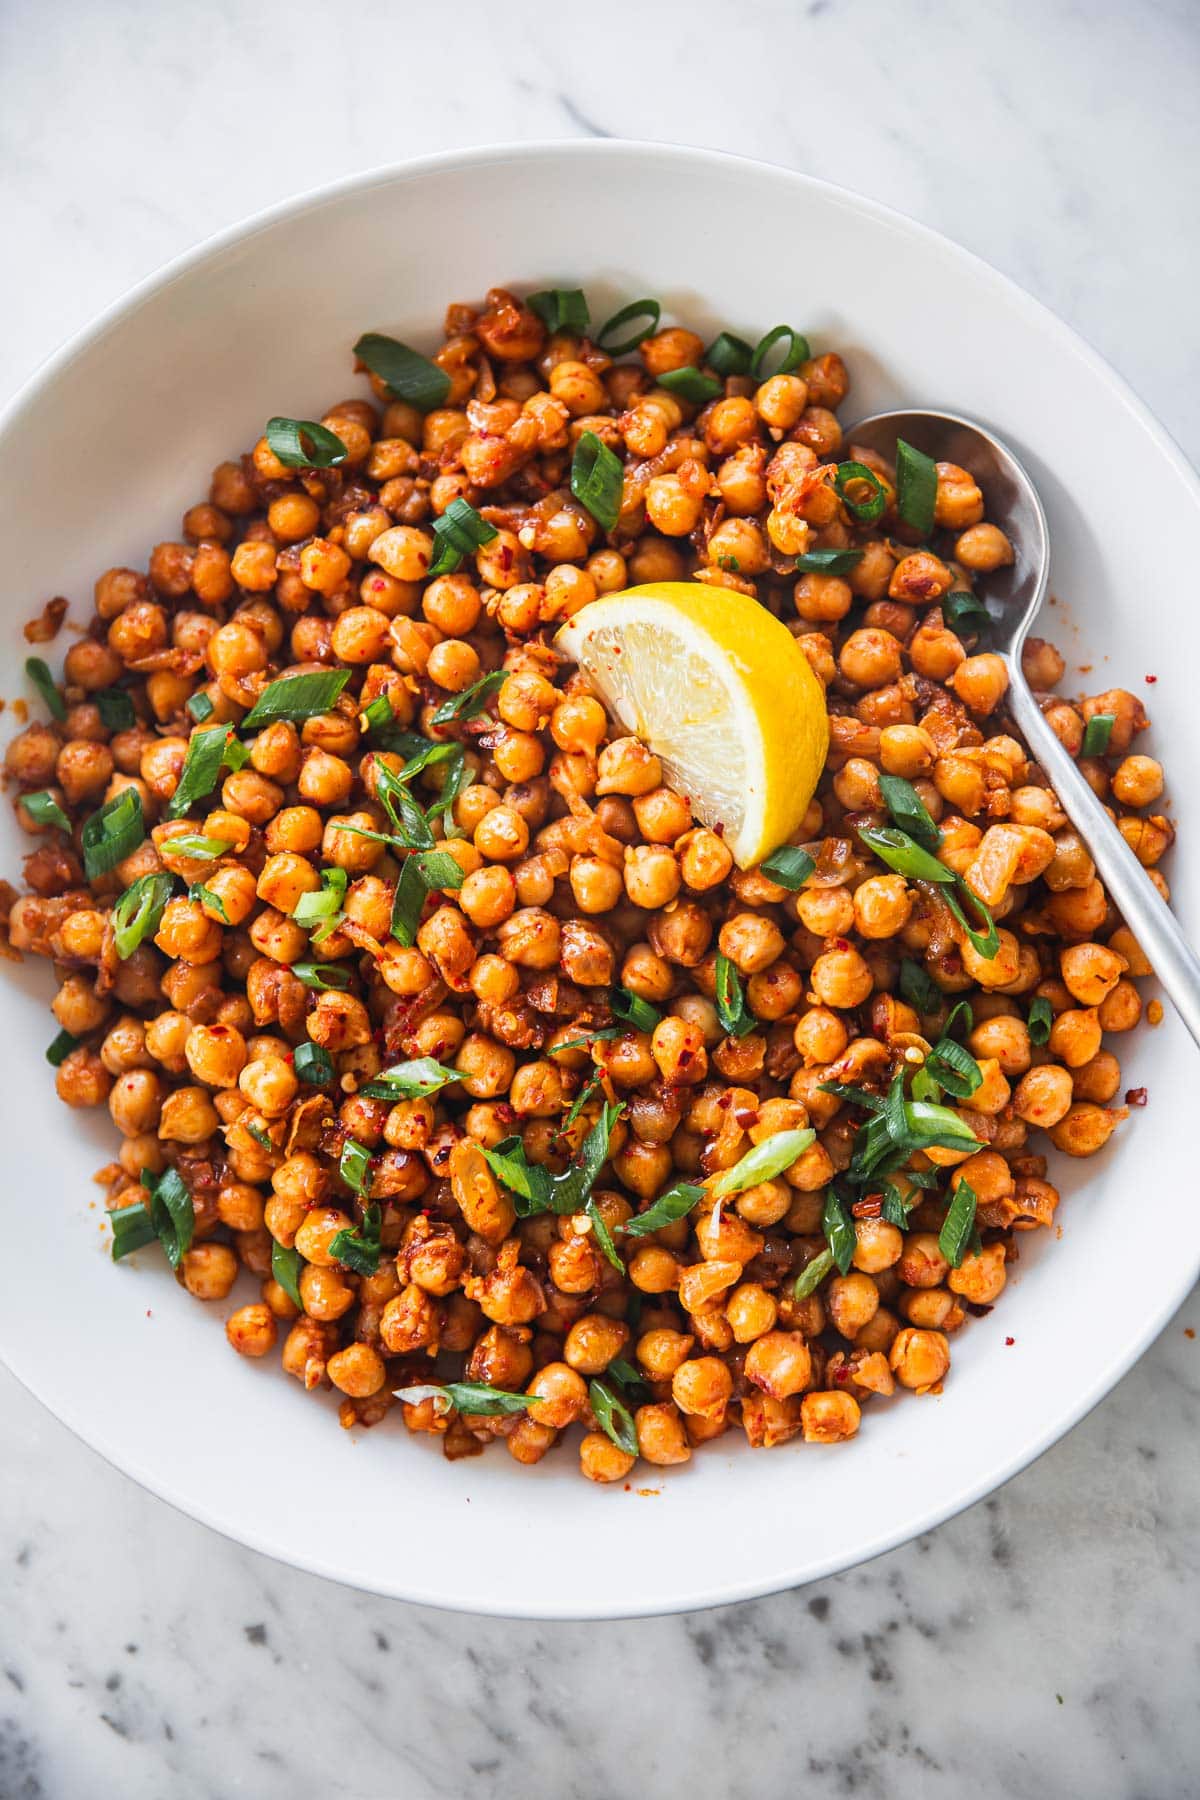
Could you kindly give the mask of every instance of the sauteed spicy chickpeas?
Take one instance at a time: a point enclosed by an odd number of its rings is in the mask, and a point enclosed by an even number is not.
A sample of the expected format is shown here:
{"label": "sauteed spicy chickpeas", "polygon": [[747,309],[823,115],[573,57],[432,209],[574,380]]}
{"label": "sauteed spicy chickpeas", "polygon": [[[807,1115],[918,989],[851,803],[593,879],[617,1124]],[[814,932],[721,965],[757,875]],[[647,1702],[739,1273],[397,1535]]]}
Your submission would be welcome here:
{"label": "sauteed spicy chickpeas", "polygon": [[[518,1462],[537,1463],[570,1433],[586,1477],[621,1482],[637,1461],[673,1465],[732,1429],[757,1447],[851,1439],[880,1396],[940,1391],[959,1330],[999,1301],[1024,1232],[1051,1227],[1059,1200],[1047,1156],[1092,1156],[1126,1114],[1116,1037],[1139,1023],[1147,962],[1005,711],[1006,668],[987,646],[986,577],[1014,554],[967,471],[907,451],[896,468],[842,438],[847,366],[782,326],[753,346],[726,332],[711,344],[638,301],[595,331],[582,293],[490,291],[481,307],[453,304],[433,360],[376,333],[357,344],[359,388],[314,422],[277,417],[249,452],[225,463],[146,567],[100,574],[93,618],[54,676],[39,658],[28,665],[50,714],[17,734],[5,758],[20,825],[37,840],[4,907],[10,947],[53,962],[56,1089],[70,1107],[107,1107],[122,1140],[104,1182],[116,1258],[159,1243],[195,1298],[231,1302],[225,1335],[242,1357],[276,1356],[307,1391],[337,1390],[344,1426],[398,1418],[459,1458],[499,1438]],[[702,795],[676,791],[654,746],[616,723],[553,636],[592,602],[641,586],[688,580],[786,623],[825,692],[830,756],[799,829],[755,866],[740,867]],[[1155,882],[1171,839],[1160,764],[1137,747],[1148,717],[1131,691],[1062,698],[1063,657],[1036,638],[1024,654],[1046,714]]]}

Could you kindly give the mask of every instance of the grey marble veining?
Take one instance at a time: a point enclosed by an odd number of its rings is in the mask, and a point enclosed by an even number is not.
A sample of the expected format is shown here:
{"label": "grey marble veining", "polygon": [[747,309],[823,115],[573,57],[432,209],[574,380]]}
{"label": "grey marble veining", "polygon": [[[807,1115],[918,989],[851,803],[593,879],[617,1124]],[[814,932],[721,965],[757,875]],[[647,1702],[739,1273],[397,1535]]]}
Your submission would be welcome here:
{"label": "grey marble veining", "polygon": [[[8,1378],[0,1375],[0,1800],[275,1800],[311,1792],[347,1800],[458,1800],[458,1796],[622,1800],[632,1791],[745,1800],[780,1791],[907,1800],[1088,1795],[1088,1800],[1180,1800],[1198,1793],[1200,1485],[1200,1308],[1194,1299],[1116,1392],[1035,1467],[943,1529],[866,1567],[802,1591],[713,1613],[632,1624],[542,1626],[450,1617],[341,1590],[238,1549],[167,1509],[81,1447]],[[350,11],[306,1],[7,0],[0,7],[0,222],[14,277],[0,285],[0,393],[134,280],[210,231],[299,188],[374,164],[461,143],[598,134],[703,142],[788,163],[869,193],[953,235],[1043,297],[1118,365],[1194,458],[1200,457],[1199,249],[1188,196],[1200,167],[1200,27],[1192,0],[955,4],[948,0],[695,0],[692,6],[611,0],[598,16],[521,0],[443,10],[362,0]]]}

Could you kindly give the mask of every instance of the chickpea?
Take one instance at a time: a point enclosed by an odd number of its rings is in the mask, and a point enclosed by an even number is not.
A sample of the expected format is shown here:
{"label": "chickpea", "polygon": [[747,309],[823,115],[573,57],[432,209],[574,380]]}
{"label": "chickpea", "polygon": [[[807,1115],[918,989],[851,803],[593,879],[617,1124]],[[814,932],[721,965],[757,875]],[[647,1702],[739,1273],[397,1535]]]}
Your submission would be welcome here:
{"label": "chickpea", "polygon": [[931,1388],[943,1379],[950,1366],[949,1343],[941,1331],[905,1327],[898,1332],[890,1348],[888,1359],[891,1370],[902,1386],[919,1391]]}
{"label": "chickpea", "polygon": [[[66,1104],[73,1107],[98,1106],[107,1098],[111,1099],[112,1078],[98,1055],[86,1046],[81,1045],[68,1053],[56,1072],[55,1082],[57,1095]],[[139,1132],[129,1132],[128,1137],[138,1136]],[[120,1122],[114,1114],[114,1120],[121,1130]]]}
{"label": "chickpea", "polygon": [[1114,797],[1124,805],[1132,807],[1145,806],[1159,799],[1163,793],[1164,785],[1162,766],[1153,758],[1143,755],[1129,755],[1124,758],[1112,777],[1111,784]]}
{"label": "chickpea", "polygon": [[818,1000],[826,1006],[845,1010],[861,1004],[872,992],[874,982],[870,967],[855,949],[848,947],[821,953],[813,964],[809,979]]}
{"label": "chickpea", "polygon": [[800,1404],[801,1428],[805,1442],[826,1444],[844,1441],[856,1435],[861,1421],[861,1408],[853,1395],[841,1390],[826,1390],[805,1394]]}
{"label": "chickpea", "polygon": [[692,1448],[677,1406],[667,1402],[645,1404],[636,1410],[634,1417],[640,1453],[646,1461],[661,1466],[671,1466],[687,1462],[691,1458]]}
{"label": "chickpea", "polygon": [[537,1403],[528,1407],[529,1417],[539,1424],[562,1430],[579,1420],[585,1413],[588,1403],[587,1383],[579,1373],[565,1362],[552,1362],[543,1366],[528,1383],[526,1392],[537,1397]]}
{"label": "chickpea", "polygon": [[975,573],[989,573],[1000,567],[1012,564],[1016,558],[1010,541],[999,527],[986,523],[978,523],[970,526],[957,537],[954,556],[965,568]]}
{"label": "chickpea", "polygon": [[992,1305],[1006,1285],[1005,1249],[1002,1242],[984,1247],[981,1251],[965,1255],[959,1268],[950,1270],[947,1280],[951,1292],[960,1295],[973,1304]]}
{"label": "chickpea", "polygon": [[899,1261],[904,1249],[904,1238],[898,1227],[879,1219],[855,1220],[856,1247],[852,1266],[868,1274],[876,1274],[894,1266]]}
{"label": "chickpea", "polygon": [[[195,1245],[184,1253],[180,1266],[184,1286],[197,1299],[211,1301],[225,1299],[233,1287],[238,1271],[238,1262],[234,1251],[226,1245],[215,1243],[202,1243]],[[244,1351],[249,1354],[261,1354],[261,1351]]]}
{"label": "chickpea", "polygon": [[782,1400],[801,1392],[810,1384],[812,1376],[812,1357],[805,1339],[800,1333],[774,1330],[756,1339],[747,1352],[745,1362],[745,1378],[773,1398]]}
{"label": "chickpea", "polygon": [[277,1340],[277,1327],[275,1318],[269,1307],[260,1302],[238,1308],[227,1320],[225,1328],[228,1342],[240,1355],[255,1358],[265,1355],[273,1348]]}
{"label": "chickpea", "polygon": [[608,1483],[623,1480],[636,1464],[637,1457],[622,1450],[601,1432],[588,1432],[581,1441],[579,1451],[581,1472],[590,1480],[602,1483]]}
{"label": "chickpea", "polygon": [[1095,943],[1084,943],[1069,946],[1060,952],[1059,962],[1063,980],[1072,997],[1085,1007],[1098,1007],[1117,985],[1125,966],[1125,959],[1108,947]]}
{"label": "chickpea", "polygon": [[870,877],[856,888],[853,898],[855,926],[861,936],[871,939],[884,939],[894,936],[902,930],[912,913],[912,904],[904,877],[893,875]]}
{"label": "chickpea", "polygon": [[1070,1069],[1081,1067],[1095,1056],[1101,1047],[1102,1029],[1097,1010],[1093,1008],[1081,1009],[1066,1009],[1057,1015],[1052,1023],[1048,1047],[1051,1055],[1059,1059]]}
{"label": "chickpea", "polygon": [[689,1416],[712,1421],[722,1418],[732,1393],[732,1379],[729,1369],[716,1356],[705,1356],[682,1361],[671,1376],[672,1398],[679,1411]]}
{"label": "chickpea", "polygon": [[197,1080],[218,1088],[230,1088],[236,1085],[246,1061],[246,1044],[241,1032],[231,1025],[195,1025],[189,1033],[184,1048],[187,1063]]}
{"label": "chickpea", "polygon": [[563,1342],[563,1358],[567,1365],[581,1375],[594,1376],[602,1374],[614,1357],[620,1355],[630,1336],[629,1327],[622,1322],[597,1313],[589,1313],[574,1321]]}
{"label": "chickpea", "polygon": [[158,1123],[158,1135],[161,1139],[190,1144],[202,1143],[220,1129],[221,1119],[204,1087],[184,1086],[172,1090],[163,1101]]}

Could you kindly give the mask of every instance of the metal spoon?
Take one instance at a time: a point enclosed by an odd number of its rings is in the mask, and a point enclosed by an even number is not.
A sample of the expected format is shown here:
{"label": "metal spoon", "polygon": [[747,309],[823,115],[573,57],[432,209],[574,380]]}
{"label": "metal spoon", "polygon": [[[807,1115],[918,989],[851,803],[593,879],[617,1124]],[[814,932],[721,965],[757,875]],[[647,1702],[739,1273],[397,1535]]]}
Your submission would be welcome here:
{"label": "metal spoon", "polygon": [[1015,563],[986,577],[981,595],[994,622],[985,647],[1003,656],[1009,674],[1008,709],[1088,849],[1106,889],[1152,965],[1193,1039],[1200,1046],[1200,958],[1187,942],[1175,918],[1042,713],[1022,670],[1021,649],[1047,590],[1049,570],[1049,536],[1044,510],[1028,474],[1006,445],[975,422],[944,411],[892,411],[864,419],[846,434],[848,443],[864,446],[893,461],[898,437],[935,459],[954,462],[970,472],[985,495],[988,519],[1003,528],[1015,550]]}

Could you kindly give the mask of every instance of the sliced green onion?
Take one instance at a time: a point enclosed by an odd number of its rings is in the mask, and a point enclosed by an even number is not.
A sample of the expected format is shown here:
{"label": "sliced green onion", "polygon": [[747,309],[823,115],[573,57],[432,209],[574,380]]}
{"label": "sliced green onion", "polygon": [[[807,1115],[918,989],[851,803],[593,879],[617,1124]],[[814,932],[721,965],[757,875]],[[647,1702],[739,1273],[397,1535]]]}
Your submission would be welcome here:
{"label": "sliced green onion", "polygon": [[333,1080],[335,1071],[332,1060],[327,1050],[322,1046],[306,1041],[298,1045],[293,1054],[293,1068],[298,1079],[312,1086],[326,1086]]}
{"label": "sliced green onion", "polygon": [[321,888],[300,895],[290,915],[297,924],[307,928],[329,925],[339,913],[345,898],[348,881],[347,871],[339,867],[330,867],[321,872]]}
{"label": "sliced green onion", "polygon": [[306,1261],[294,1247],[286,1247],[273,1238],[271,1256],[273,1278],[298,1308],[304,1309],[299,1287],[299,1278]]}
{"label": "sliced green onion", "polygon": [[471,555],[498,535],[497,528],[489,523],[463,498],[457,496],[432,526],[437,550],[428,570],[428,578],[434,578],[457,570],[464,556]]}
{"label": "sliced green onion", "polygon": [[92,697],[98,708],[102,724],[109,730],[115,732],[132,728],[137,724],[136,715],[131,698],[126,690],[118,687],[110,687],[96,691]]}
{"label": "sliced green onion", "polygon": [[617,523],[622,503],[624,471],[620,458],[606,446],[595,432],[585,431],[579,438],[572,460],[570,482],[572,494],[606,532],[611,532]]}
{"label": "sliced green onion", "polygon": [[47,790],[18,795],[18,800],[34,823],[40,826],[52,826],[68,833],[72,830],[71,821],[57,799]]}
{"label": "sliced green onion", "polygon": [[898,517],[925,539],[933,531],[937,486],[937,471],[934,459],[899,437],[896,443],[896,508]]}
{"label": "sliced green onion", "polygon": [[881,1097],[853,1084],[842,1083],[837,1081],[829,1081],[819,1084],[820,1091],[826,1092],[872,1113],[884,1113],[887,1104]]}
{"label": "sliced green onion", "polygon": [[344,1142],[339,1160],[339,1176],[357,1195],[363,1196],[369,1193],[371,1178],[370,1166],[371,1152],[367,1146],[352,1138],[347,1138]]}
{"label": "sliced green onion", "polygon": [[164,847],[172,854],[181,855],[192,860],[203,861],[216,860],[229,852],[233,847],[233,841],[197,833],[187,833],[169,839]]}
{"label": "sliced green onion", "polygon": [[640,1452],[635,1422],[629,1410],[614,1392],[600,1379],[592,1379],[589,1383],[588,1393],[592,1411],[601,1430],[624,1453],[635,1456]]}
{"label": "sliced green onion", "polygon": [[655,379],[658,386],[692,404],[703,405],[721,396],[724,391],[723,381],[705,374],[694,366],[690,365],[660,373]]}
{"label": "sliced green onion", "polygon": [[[887,491],[873,471],[860,462],[850,460],[837,465],[833,485],[847,510],[856,521],[863,523],[875,522],[883,513],[887,505]],[[852,486],[859,497],[851,493]]]}
{"label": "sliced green onion", "polygon": [[[432,831],[424,813],[411,794],[404,772],[398,775],[381,759],[375,759],[373,765],[376,797],[383,806],[394,829],[400,847],[431,851],[434,844]],[[353,826],[346,828],[361,835],[376,836]]]}
{"label": "sliced green onion", "polygon": [[323,964],[312,961],[301,961],[290,965],[290,972],[312,991],[347,991],[353,979],[351,970],[341,964]]}
{"label": "sliced green onion", "polygon": [[193,1239],[195,1220],[194,1206],[189,1192],[177,1169],[169,1167],[156,1177],[144,1169],[140,1180],[150,1193],[149,1211],[151,1221],[173,1270],[178,1268]]}
{"label": "sliced green onion", "polygon": [[606,1104],[585,1138],[577,1157],[563,1174],[551,1177],[550,1209],[560,1215],[572,1214],[582,1209],[608,1156],[612,1133],[624,1109],[623,1104]]}
{"label": "sliced green onion", "polygon": [[594,1196],[589,1196],[584,1211],[591,1224],[593,1234],[602,1253],[611,1266],[623,1277],[626,1273],[625,1265],[618,1253],[610,1230],[596,1203]]}
{"label": "sliced green onion", "polygon": [[81,837],[86,875],[90,882],[109,872],[134,851],[146,838],[146,830],[140,794],[137,788],[131,785],[122,789],[84,822]]}
{"label": "sliced green onion", "polygon": [[459,1073],[429,1056],[394,1065],[382,1071],[358,1089],[360,1095],[397,1102],[426,1096],[459,1079]]}
{"label": "sliced green onion", "polygon": [[1115,715],[1106,713],[1094,714],[1087,722],[1082,742],[1080,755],[1084,757],[1100,757],[1107,753],[1111,736],[1115,723]]}
{"label": "sliced green onion", "polygon": [[555,288],[536,292],[528,297],[527,304],[552,334],[566,332],[579,337],[587,336],[591,316],[583,290]]}
{"label": "sliced green onion", "polygon": [[920,1014],[930,1014],[939,1011],[944,999],[942,991],[919,963],[907,958],[901,961],[899,975],[899,985],[902,998]]}
{"label": "sliced green onion", "polygon": [[681,1181],[671,1186],[644,1211],[633,1217],[620,1228],[624,1236],[632,1237],[646,1236],[688,1215],[697,1203],[706,1196],[706,1188],[695,1184]]}
{"label": "sliced green onion", "polygon": [[[954,889],[942,889],[942,897],[979,955],[989,960],[994,959],[1000,948],[1000,937],[990,910],[969,887],[961,876],[956,876]],[[981,932],[972,926],[959,899],[959,895],[984,919],[985,929]]]}
{"label": "sliced green onion", "polygon": [[378,333],[366,333],[354,344],[354,355],[374,374],[383,381],[393,398],[406,401],[424,414],[444,405],[451,390],[451,379],[445,371],[400,341]]}
{"label": "sliced green onion", "polygon": [[943,1030],[943,1036],[950,1037],[953,1032],[960,1017],[965,1019],[963,1030],[964,1036],[969,1035],[974,1026],[974,1014],[970,1003],[964,999],[955,1003],[947,1017]]}
{"label": "sliced green onion", "polygon": [[977,1207],[977,1195],[966,1180],[960,1178],[955,1187],[954,1193],[939,1233],[938,1242],[940,1251],[953,1268],[960,1267],[974,1231]]}
{"label": "sliced green onion", "polygon": [[736,966],[724,953],[718,951],[715,968],[715,996],[718,1020],[722,1028],[727,1034],[740,1038],[755,1030],[758,1021],[748,1008]]}
{"label": "sliced green onion", "polygon": [[564,1116],[558,1129],[560,1133],[565,1132],[575,1121],[601,1085],[601,1076],[598,1071],[584,1084]]}
{"label": "sliced green onion", "polygon": [[[613,358],[624,355],[635,349],[657,330],[661,316],[661,304],[655,299],[641,299],[632,301],[612,315],[600,329],[595,338],[596,345]],[[609,341],[612,334],[636,319],[645,319],[648,323],[616,342]]]}
{"label": "sliced green onion", "polygon": [[710,1187],[710,1195],[716,1199],[739,1193],[760,1183],[773,1179],[794,1163],[814,1142],[815,1133],[812,1129],[780,1131],[757,1144],[734,1165],[720,1173]]}
{"label": "sliced green onion", "polygon": [[904,778],[884,773],[879,776],[879,783],[885,804],[896,826],[905,832],[926,850],[934,851],[943,843],[943,834],[923,803],[914,786]]}
{"label": "sliced green onion", "polygon": [[62,695],[54,681],[48,666],[42,658],[30,657],[25,660],[25,672],[38,691],[53,717],[60,721],[65,720],[67,715],[66,705]]}
{"label": "sliced green onion", "polygon": [[381,1250],[381,1207],[373,1202],[363,1206],[363,1219],[357,1227],[340,1229],[329,1243],[329,1254],[360,1275],[372,1275],[377,1271]]}
{"label": "sliced green onion", "polygon": [[59,1067],[65,1059],[84,1040],[62,1028],[45,1051],[46,1061],[55,1067]]}
{"label": "sliced green onion", "polygon": [[631,1025],[639,1031],[651,1034],[663,1016],[656,1008],[644,999],[626,988],[618,987],[611,990],[609,997],[610,1008],[616,1017]]}
{"label": "sliced green onion", "polygon": [[778,325],[764,335],[759,341],[752,354],[749,372],[760,382],[769,379],[765,364],[768,356],[775,345],[786,340],[786,348],[780,361],[771,374],[790,373],[812,356],[807,337],[785,325]]}
{"label": "sliced green onion", "polygon": [[958,1099],[966,1100],[979,1088],[983,1080],[983,1073],[977,1061],[964,1046],[948,1036],[943,1036],[934,1047],[924,1065],[926,1071],[941,1088]]}
{"label": "sliced green onion", "polygon": [[174,876],[159,871],[139,877],[121,894],[114,907],[112,917],[115,946],[121,960],[127,959],[146,938],[155,934],[173,890]]}
{"label": "sliced green onion", "polygon": [[849,1273],[857,1247],[857,1237],[852,1217],[837,1184],[831,1184],[826,1192],[822,1216],[822,1227],[831,1257],[842,1276]]}
{"label": "sliced green onion", "polygon": [[336,433],[317,422],[275,415],[267,422],[265,435],[270,449],[279,462],[290,468],[325,468],[337,466],[346,460],[348,453],[346,445]]}
{"label": "sliced green onion", "polygon": [[790,891],[798,891],[815,871],[816,863],[810,853],[796,846],[784,845],[772,853],[760,865],[761,873],[778,885]]}
{"label": "sliced green onion", "polygon": [[902,1230],[907,1229],[910,1204],[906,1202],[893,1182],[885,1181],[882,1185],[882,1201],[880,1217],[883,1222],[895,1225]]}
{"label": "sliced green onion", "polygon": [[428,808],[426,815],[431,824],[440,818],[444,838],[463,838],[467,833],[454,823],[453,807],[460,794],[472,784],[473,774],[462,746],[457,743],[451,746],[456,754],[446,760],[447,764],[441,786],[438,790],[436,801]]}
{"label": "sliced green onion", "polygon": [[520,1136],[512,1136],[491,1147],[481,1146],[481,1152],[489,1167],[509,1191],[525,1204],[516,1209],[522,1217],[549,1210],[553,1179],[549,1170],[541,1164],[529,1164]]}
{"label": "sliced green onion", "polygon": [[215,787],[225,764],[227,749],[233,749],[234,764],[240,756],[244,767],[245,749],[234,737],[228,724],[195,731],[190,737],[184,763],[175,793],[165,808],[165,816],[172,819],[180,818],[195,801],[209,794]]}
{"label": "sliced green onion", "polygon": [[1049,1000],[1043,995],[1037,995],[1030,1006],[1028,1017],[1028,1032],[1031,1043],[1040,1047],[1048,1043],[1053,1023],[1053,1011]]}
{"label": "sliced green onion", "polygon": [[897,873],[913,879],[921,879],[941,885],[953,883],[956,879],[954,871],[942,864],[908,834],[894,826],[871,827],[863,825],[856,828],[860,840],[882,861]]}
{"label": "sliced green onion", "polygon": [[626,1392],[640,1401],[651,1398],[651,1389],[635,1367],[625,1357],[615,1357],[608,1363],[605,1374],[617,1381]]}
{"label": "sliced green onion", "polygon": [[844,575],[859,562],[864,553],[862,549],[818,549],[801,554],[794,558],[797,572],[819,572],[835,576]]}
{"label": "sliced green onion", "polygon": [[955,590],[943,597],[941,608],[945,624],[953,631],[977,632],[989,627],[992,622],[984,602],[972,592],[965,590]]}
{"label": "sliced green onion", "polygon": [[205,690],[200,690],[191,696],[186,703],[186,709],[196,723],[202,723],[212,715],[215,709],[211,696]]}
{"label": "sliced green onion", "polygon": [[[977,1146],[979,1141],[967,1123],[951,1110],[940,1105],[921,1102],[908,1102],[906,1112],[909,1127],[913,1134],[928,1135],[934,1133],[951,1141],[942,1147],[954,1148],[966,1145]],[[937,1147],[938,1139],[934,1138],[929,1147]]]}
{"label": "sliced green onion", "polygon": [[792,1291],[794,1300],[801,1300],[813,1294],[836,1264],[832,1249],[827,1247],[811,1259],[805,1266],[794,1282]]}
{"label": "sliced green onion", "polygon": [[721,378],[745,375],[750,371],[754,351],[751,345],[738,336],[723,330],[705,352],[705,363]]}
{"label": "sliced green onion", "polygon": [[590,1049],[595,1042],[615,1039],[626,1035],[622,1026],[610,1026],[603,1028],[592,1028],[589,1037],[573,1039],[553,1046],[547,1049],[547,1054],[554,1055],[576,1048]]}
{"label": "sliced green onion", "polygon": [[[465,689],[442,702],[432,716],[432,724],[443,725],[458,721],[470,720],[484,711],[490,699],[508,679],[509,670],[499,669],[485,674]],[[407,780],[411,774],[407,767],[403,772]]]}
{"label": "sliced green onion", "polygon": [[303,721],[330,712],[350,678],[350,669],[314,671],[276,679],[268,684],[239,728],[243,730],[256,728],[278,721]]}
{"label": "sliced green onion", "polygon": [[403,945],[410,948],[414,942],[427,895],[437,889],[458,889],[465,879],[461,864],[448,851],[425,851],[408,856],[402,865],[394,896],[390,932]]}
{"label": "sliced green onion", "polygon": [[383,732],[394,723],[394,710],[389,696],[385,691],[367,704],[360,715],[360,728],[370,737]]}
{"label": "sliced green onion", "polygon": [[496,1388],[480,1383],[463,1382],[442,1384],[416,1384],[394,1391],[394,1396],[410,1404],[418,1404],[427,1399],[433,1399],[442,1413],[452,1409],[464,1414],[480,1416],[498,1416],[519,1414],[537,1402],[538,1397]]}
{"label": "sliced green onion", "polygon": [[126,1256],[157,1241],[157,1233],[151,1219],[147,1205],[141,1201],[128,1206],[109,1210],[107,1216],[112,1230],[111,1255],[114,1262],[122,1260]]}

